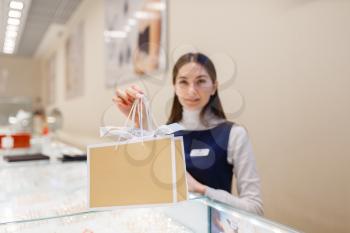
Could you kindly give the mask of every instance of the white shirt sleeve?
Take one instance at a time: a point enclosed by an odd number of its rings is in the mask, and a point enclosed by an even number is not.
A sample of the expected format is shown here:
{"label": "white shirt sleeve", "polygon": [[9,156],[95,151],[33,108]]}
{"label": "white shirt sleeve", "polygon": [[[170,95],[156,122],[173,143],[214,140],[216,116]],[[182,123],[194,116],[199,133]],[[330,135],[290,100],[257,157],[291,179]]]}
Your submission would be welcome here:
{"label": "white shirt sleeve", "polygon": [[263,208],[260,185],[260,179],[257,172],[255,159],[251,143],[249,139],[248,134],[245,129],[241,126],[234,124],[231,129],[229,138],[228,149],[228,162],[233,165],[233,179],[236,178],[238,197],[224,190],[215,189],[208,187],[206,191],[205,195],[212,199],[225,203],[237,208],[256,214],[263,215]]}

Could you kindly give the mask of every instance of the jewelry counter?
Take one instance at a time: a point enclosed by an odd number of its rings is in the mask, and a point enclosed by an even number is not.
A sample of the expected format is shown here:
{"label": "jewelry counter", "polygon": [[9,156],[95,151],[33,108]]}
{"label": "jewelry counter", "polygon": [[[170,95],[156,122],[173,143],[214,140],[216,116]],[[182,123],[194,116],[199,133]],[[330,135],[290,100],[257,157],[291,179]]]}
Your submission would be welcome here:
{"label": "jewelry counter", "polygon": [[50,154],[50,160],[42,161],[21,162],[9,163],[1,158],[4,154],[0,154],[0,233],[42,233],[53,232],[57,233],[64,232],[90,233],[119,232],[125,233],[134,232],[187,232],[214,233],[218,232],[247,233],[296,233],[297,231],[290,228],[217,202],[201,197],[192,195],[190,200],[176,204],[148,207],[116,208],[112,210],[92,211],[87,208],[87,162],[63,162],[57,159],[64,151],[73,149],[61,144],[52,144],[48,147],[42,147],[39,153]]}

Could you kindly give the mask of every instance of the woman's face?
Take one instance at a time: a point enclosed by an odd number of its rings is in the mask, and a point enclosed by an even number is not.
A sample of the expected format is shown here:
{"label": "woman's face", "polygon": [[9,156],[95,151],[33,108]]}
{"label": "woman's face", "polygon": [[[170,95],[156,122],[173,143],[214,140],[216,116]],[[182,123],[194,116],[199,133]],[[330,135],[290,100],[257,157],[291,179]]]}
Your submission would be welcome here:
{"label": "woman's face", "polygon": [[199,110],[203,108],[208,102],[211,96],[215,93],[217,84],[212,81],[207,72],[203,66],[195,62],[191,62],[184,65],[179,69],[175,82],[174,89],[179,101],[184,108],[190,110]]}

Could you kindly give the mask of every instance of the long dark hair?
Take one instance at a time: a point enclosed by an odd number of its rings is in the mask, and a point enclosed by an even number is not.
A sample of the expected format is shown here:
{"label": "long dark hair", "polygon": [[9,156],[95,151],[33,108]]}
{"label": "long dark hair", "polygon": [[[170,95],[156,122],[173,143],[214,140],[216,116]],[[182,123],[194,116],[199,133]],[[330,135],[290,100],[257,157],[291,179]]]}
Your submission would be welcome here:
{"label": "long dark hair", "polygon": [[[172,75],[173,77],[173,86],[176,82],[176,78],[181,67],[188,63],[194,62],[202,66],[207,72],[213,83],[215,83],[217,79],[216,71],[213,62],[205,55],[201,53],[188,53],[183,55],[179,58],[174,66]],[[200,119],[203,124],[207,126],[207,122],[204,121],[204,114],[208,108],[214,115],[225,120],[226,118],[218,93],[217,88],[215,92],[210,98],[208,102],[201,111],[200,115]],[[178,98],[175,93],[173,100],[173,102],[170,116],[167,122],[167,124],[178,122],[182,119],[183,107],[180,103]]]}

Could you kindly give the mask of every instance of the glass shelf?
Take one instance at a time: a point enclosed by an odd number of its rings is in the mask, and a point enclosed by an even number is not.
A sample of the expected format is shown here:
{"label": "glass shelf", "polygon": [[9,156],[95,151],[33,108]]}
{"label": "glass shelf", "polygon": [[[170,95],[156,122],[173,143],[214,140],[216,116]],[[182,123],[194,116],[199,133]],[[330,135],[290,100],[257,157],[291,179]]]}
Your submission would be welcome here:
{"label": "glass shelf", "polygon": [[92,211],[87,208],[87,162],[71,162],[63,163],[53,159],[49,162],[24,162],[12,164],[0,164],[0,233],[61,232],[78,232],[82,233],[101,232],[205,232],[230,232],[265,233],[272,232],[276,233],[293,232],[297,231],[266,219],[200,196],[191,196],[191,200],[174,204],[154,207],[130,208],[117,208],[113,210],[97,211]]}
{"label": "glass shelf", "polygon": [[0,170],[0,185],[2,188],[0,194],[0,223],[7,222],[39,218],[76,213],[87,211],[87,167],[85,162],[75,163],[42,163],[23,166],[5,167]]}
{"label": "glass shelf", "polygon": [[[156,207],[142,208],[118,208],[114,210],[96,211],[89,211],[71,214],[11,222],[0,224],[0,233],[30,233],[53,232],[57,233],[62,232],[80,232],[84,233],[99,232],[122,232],[126,233],[131,232],[180,232],[185,233],[189,232],[212,233],[224,232],[237,233],[297,233],[297,231],[257,216],[246,213],[202,197],[187,201],[175,204]],[[219,225],[222,227],[220,230]]]}

